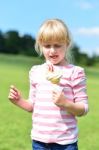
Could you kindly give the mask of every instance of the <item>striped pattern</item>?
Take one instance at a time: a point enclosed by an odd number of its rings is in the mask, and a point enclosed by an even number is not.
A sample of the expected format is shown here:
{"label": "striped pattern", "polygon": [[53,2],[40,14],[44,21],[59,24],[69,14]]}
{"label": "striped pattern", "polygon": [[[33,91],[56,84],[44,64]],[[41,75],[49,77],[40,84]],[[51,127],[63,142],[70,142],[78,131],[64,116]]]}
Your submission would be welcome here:
{"label": "striped pattern", "polygon": [[[75,117],[71,114],[67,112],[64,108],[61,108],[57,106],[53,103],[52,96],[53,85],[48,81],[46,79],[46,63],[44,64],[32,67],[29,73],[30,81],[30,87],[29,100],[33,103],[34,107],[34,109],[32,117],[33,123],[33,127],[31,131],[31,138],[40,141],[47,143],[53,143],[51,142],[62,144],[68,144],[77,141],[78,135],[77,121]],[[85,113],[87,113],[88,109],[87,95],[86,92],[86,79],[83,68],[77,66],[71,65],[67,65],[69,66],[54,66],[60,68],[63,73],[63,75],[60,81],[60,85],[63,89],[64,93],[69,100],[75,102],[81,102],[85,104]]]}

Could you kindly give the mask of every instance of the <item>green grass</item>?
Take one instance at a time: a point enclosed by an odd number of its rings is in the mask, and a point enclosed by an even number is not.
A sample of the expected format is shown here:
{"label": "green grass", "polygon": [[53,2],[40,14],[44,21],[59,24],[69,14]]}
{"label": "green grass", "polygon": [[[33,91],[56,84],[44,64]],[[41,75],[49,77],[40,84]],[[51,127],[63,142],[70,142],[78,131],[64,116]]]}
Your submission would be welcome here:
{"label": "green grass", "polygon": [[[29,85],[28,74],[29,69],[30,70],[31,66],[35,64],[39,64],[42,60],[35,58],[31,57],[27,57],[10,55],[0,55],[0,150],[31,150],[31,140],[30,136],[31,124],[31,113],[28,113],[15,106],[11,103],[9,102],[8,97],[9,87],[12,83],[13,84],[19,88],[22,92],[23,95],[26,99],[28,96]],[[99,128],[98,122],[99,114],[99,85],[99,72],[98,68],[86,68],[87,79],[88,93],[90,110],[87,116],[79,118],[78,117],[79,135],[79,150],[98,150],[99,148],[99,144],[98,140],[99,138],[98,134]]]}
{"label": "green grass", "polygon": [[27,150],[31,149],[30,131],[31,129],[31,113],[28,113],[20,109],[19,109],[11,103],[9,102],[8,98],[9,88],[11,84],[13,84],[19,88],[22,92],[24,97],[27,98],[28,96],[29,85],[28,72],[33,64],[38,64],[42,61],[35,58],[29,57],[31,58],[26,57],[9,55],[8,56],[4,55],[0,55],[0,150]]}
{"label": "green grass", "polygon": [[79,127],[80,131],[79,134],[80,132],[79,138],[80,136],[79,140],[79,144],[80,150],[98,150],[99,148],[99,141],[98,143],[99,137],[98,133],[99,129],[98,119],[99,117],[99,69],[97,68],[86,68],[87,80],[87,88],[89,100],[89,109],[90,107],[88,115],[79,119]]}

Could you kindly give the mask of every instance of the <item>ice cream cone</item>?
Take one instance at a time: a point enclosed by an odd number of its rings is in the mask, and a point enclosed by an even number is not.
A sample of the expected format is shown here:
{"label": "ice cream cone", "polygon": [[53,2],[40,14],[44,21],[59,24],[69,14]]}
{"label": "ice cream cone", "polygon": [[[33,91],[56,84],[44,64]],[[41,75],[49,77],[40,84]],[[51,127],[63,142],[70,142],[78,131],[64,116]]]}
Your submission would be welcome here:
{"label": "ice cream cone", "polygon": [[56,84],[53,84],[53,91],[60,92],[62,92],[63,89],[64,88]]}
{"label": "ice cream cone", "polygon": [[46,75],[47,81],[48,79],[51,83],[55,84],[59,84],[61,77],[62,76],[60,72],[58,72],[52,71],[54,72],[49,71],[48,73],[47,71],[47,77]]}
{"label": "ice cream cone", "polygon": [[48,71],[46,75],[46,79],[50,81],[53,85],[53,91],[57,91],[61,92],[63,89],[60,85],[59,87],[61,76],[62,78],[62,71],[60,69],[56,68],[54,68],[54,71]]}

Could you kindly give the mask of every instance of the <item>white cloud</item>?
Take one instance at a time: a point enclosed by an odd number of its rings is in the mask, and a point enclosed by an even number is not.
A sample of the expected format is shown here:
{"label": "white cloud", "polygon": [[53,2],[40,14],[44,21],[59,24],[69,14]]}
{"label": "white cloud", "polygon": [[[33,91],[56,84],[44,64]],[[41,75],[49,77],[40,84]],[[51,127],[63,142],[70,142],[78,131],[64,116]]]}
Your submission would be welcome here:
{"label": "white cloud", "polygon": [[89,54],[87,55],[89,56],[93,56],[95,53],[95,55],[99,55],[99,47],[95,48],[96,47],[92,48],[87,48],[89,47],[85,48],[87,47],[83,48],[85,47],[81,48],[80,47],[80,51],[83,53]]}
{"label": "white cloud", "polygon": [[89,10],[89,9],[93,9],[94,7],[92,3],[87,1],[78,1],[77,5],[82,9]]}
{"label": "white cloud", "polygon": [[74,32],[79,35],[92,36],[99,36],[99,27],[96,27],[88,28],[83,27],[78,29]]}
{"label": "white cloud", "polygon": [[98,46],[95,50],[96,54],[99,55],[99,48]]}

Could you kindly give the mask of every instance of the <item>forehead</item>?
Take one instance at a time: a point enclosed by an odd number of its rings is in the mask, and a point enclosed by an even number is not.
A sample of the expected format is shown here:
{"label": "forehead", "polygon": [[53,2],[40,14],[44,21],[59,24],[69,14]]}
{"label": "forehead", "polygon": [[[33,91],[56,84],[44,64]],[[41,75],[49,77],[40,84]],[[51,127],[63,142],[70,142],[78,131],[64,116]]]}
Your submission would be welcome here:
{"label": "forehead", "polygon": [[54,42],[46,42],[41,45],[66,45],[63,43],[59,43],[61,42],[52,41]]}
{"label": "forehead", "polygon": [[60,34],[56,34],[50,35],[52,34],[46,34],[48,35],[43,34],[39,40],[41,44],[53,44],[66,43],[66,38],[65,40],[64,36],[58,35]]}

